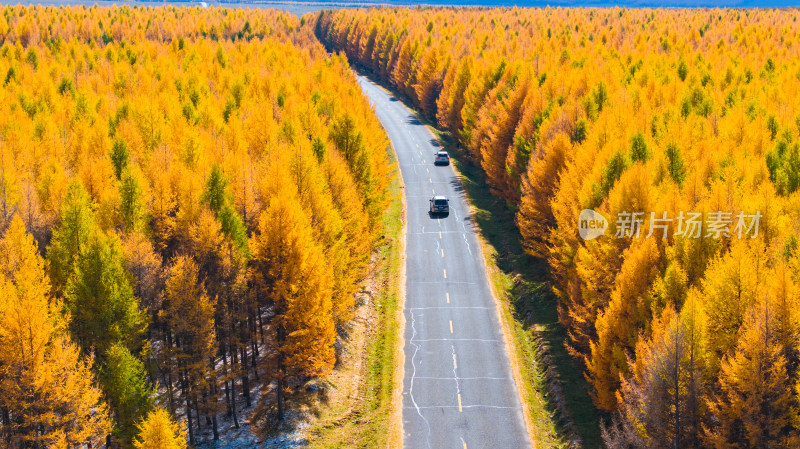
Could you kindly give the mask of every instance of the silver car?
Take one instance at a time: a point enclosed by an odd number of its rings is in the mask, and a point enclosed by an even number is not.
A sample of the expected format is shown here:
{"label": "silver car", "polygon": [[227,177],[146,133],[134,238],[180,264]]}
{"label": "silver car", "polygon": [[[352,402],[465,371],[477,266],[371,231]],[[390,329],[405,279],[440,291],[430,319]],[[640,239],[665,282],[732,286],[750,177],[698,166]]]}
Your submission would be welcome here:
{"label": "silver car", "polygon": [[434,163],[436,165],[449,165],[450,161],[450,159],[449,154],[445,151],[440,151],[436,153]]}

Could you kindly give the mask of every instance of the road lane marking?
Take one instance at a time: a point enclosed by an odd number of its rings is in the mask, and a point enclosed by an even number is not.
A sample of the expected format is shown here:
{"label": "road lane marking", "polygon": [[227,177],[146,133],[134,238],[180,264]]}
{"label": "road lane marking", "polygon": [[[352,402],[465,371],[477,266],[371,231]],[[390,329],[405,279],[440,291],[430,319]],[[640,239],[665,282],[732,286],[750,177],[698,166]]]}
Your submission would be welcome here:
{"label": "road lane marking", "polygon": [[[450,310],[457,309],[484,310],[490,310],[489,307],[475,306],[456,306],[452,307],[436,306],[431,306],[429,307],[411,307],[406,310],[435,310],[448,309]],[[495,309],[493,307],[490,309]]]}
{"label": "road lane marking", "polygon": [[442,258],[446,257],[444,255],[443,249],[441,249],[441,256]]}
{"label": "road lane marking", "polygon": [[446,299],[448,305],[450,302],[450,298],[449,293],[446,293]]}
{"label": "road lane marking", "polygon": [[457,369],[457,358],[455,353],[453,353],[453,359],[454,369]]}
{"label": "road lane marking", "polygon": [[439,238],[442,239],[442,234],[440,230],[439,233]]}
{"label": "road lane marking", "polygon": [[458,379],[453,378],[449,377],[443,377],[421,376],[416,376],[415,379],[434,380],[448,381],[457,380],[461,381],[468,380],[495,380],[499,381],[514,380],[510,377],[490,377],[486,376],[476,377],[458,377]]}
{"label": "road lane marking", "polygon": [[446,279],[447,278],[447,274],[446,269],[443,269],[444,278]]}
{"label": "road lane marking", "polygon": [[[419,284],[440,284],[440,282],[438,281],[431,281],[413,280],[409,280],[408,283]],[[452,284],[473,285],[477,285],[480,284],[476,282],[458,281],[450,281],[448,282]]]}
{"label": "road lane marking", "polygon": [[497,343],[503,340],[491,339],[467,338],[433,338],[431,339],[415,339],[415,342],[433,342],[437,341],[450,342],[470,342],[493,343]]}
{"label": "road lane marking", "polygon": [[[515,408],[512,406],[500,406],[496,405],[476,404],[471,405],[463,405],[464,409],[513,409]],[[457,405],[445,405],[437,404],[439,405],[425,406],[419,406],[418,408],[421,410],[433,409],[452,408],[457,408]],[[403,408],[413,410],[417,407],[409,406],[404,406]]]}
{"label": "road lane marking", "polygon": [[449,321],[450,333],[453,334],[453,327],[452,320]]}
{"label": "road lane marking", "polygon": [[435,191],[432,187],[432,192],[435,196]]}
{"label": "road lane marking", "polygon": [[460,393],[457,395],[458,399],[458,404],[459,412],[462,413],[463,413],[461,397]]}
{"label": "road lane marking", "polygon": [[429,178],[429,183],[433,184],[432,183],[432,178]]}
{"label": "road lane marking", "polygon": [[429,173],[430,173],[430,169],[428,168],[426,168],[426,172]]}
{"label": "road lane marking", "polygon": [[467,443],[462,440],[463,448],[464,449],[468,449],[467,447]]}

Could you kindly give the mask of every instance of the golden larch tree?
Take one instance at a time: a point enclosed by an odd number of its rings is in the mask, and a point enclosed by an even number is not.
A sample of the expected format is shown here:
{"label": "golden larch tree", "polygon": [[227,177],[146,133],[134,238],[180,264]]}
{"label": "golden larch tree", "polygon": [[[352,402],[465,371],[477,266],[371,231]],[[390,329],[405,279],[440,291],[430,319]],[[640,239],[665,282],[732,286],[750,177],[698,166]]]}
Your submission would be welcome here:
{"label": "golden larch tree", "polygon": [[28,445],[46,445],[64,441],[71,446],[86,444],[100,446],[111,429],[107,408],[102,399],[102,393],[95,383],[91,360],[81,358],[79,348],[70,339],[66,331],[67,324],[49,295],[50,285],[44,270],[44,262],[38,254],[33,237],[26,233],[22,221],[15,217],[0,244],[0,368],[0,408],[4,416],[0,423],[0,431],[15,444]]}
{"label": "golden larch tree", "polygon": [[183,449],[187,448],[186,437],[185,433],[180,427],[178,423],[174,422],[167,411],[161,408],[154,408],[148,415],[139,425],[139,435],[134,444],[135,449]]}
{"label": "golden larch tree", "polygon": [[706,441],[709,446],[719,449],[726,448],[792,448],[800,444],[798,432],[793,426],[798,420],[798,403],[792,392],[792,382],[788,372],[787,361],[778,338],[774,306],[771,299],[767,297],[749,309],[735,349],[721,361],[718,393],[708,399],[709,412],[715,418],[704,428]]}
{"label": "golden larch tree", "polygon": [[331,267],[324,258],[324,252],[315,240],[307,219],[297,205],[297,200],[287,193],[273,197],[268,207],[259,218],[257,231],[251,239],[251,247],[253,254],[253,276],[257,285],[273,301],[275,314],[274,320],[277,358],[273,375],[278,381],[278,416],[283,419],[283,395],[289,379],[301,376],[323,376],[333,368],[335,357],[333,345],[336,335],[331,300]]}

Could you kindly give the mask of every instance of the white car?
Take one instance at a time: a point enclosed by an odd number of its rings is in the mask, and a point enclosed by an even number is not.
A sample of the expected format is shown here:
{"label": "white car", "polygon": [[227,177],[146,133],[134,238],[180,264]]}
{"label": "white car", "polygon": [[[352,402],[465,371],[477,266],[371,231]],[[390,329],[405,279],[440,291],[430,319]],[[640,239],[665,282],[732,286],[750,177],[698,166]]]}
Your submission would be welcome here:
{"label": "white car", "polygon": [[449,165],[450,161],[449,154],[445,151],[440,151],[436,153],[434,163],[436,165]]}

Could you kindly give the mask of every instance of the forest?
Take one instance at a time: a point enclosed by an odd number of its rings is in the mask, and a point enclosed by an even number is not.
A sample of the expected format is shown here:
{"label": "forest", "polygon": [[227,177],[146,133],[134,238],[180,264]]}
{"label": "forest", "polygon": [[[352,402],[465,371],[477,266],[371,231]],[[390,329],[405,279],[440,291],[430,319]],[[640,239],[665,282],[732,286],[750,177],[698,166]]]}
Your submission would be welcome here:
{"label": "forest", "polygon": [[261,429],[273,429],[308,381],[328,374],[338,361],[337,344],[357,308],[355,294],[370,270],[370,255],[383,234],[381,218],[391,198],[386,189],[394,174],[386,136],[357,85],[345,56],[327,54],[310,27],[294,15],[263,9],[16,7],[0,8],[0,353],[0,448],[80,447],[184,448],[219,438],[221,419],[238,428],[243,419]]}
{"label": "forest", "polygon": [[[578,9],[384,8],[380,9],[323,11],[313,17],[314,32],[329,49],[344,52],[351,62],[400,95],[455,140],[462,156],[481,167],[494,194],[512,209],[527,252],[546,261],[558,305],[559,323],[568,331],[567,347],[587,379],[607,448],[787,448],[800,446],[800,191],[800,28],[797,10]],[[578,217],[583,209],[594,209],[609,220],[606,236],[584,241],[578,234]],[[621,216],[642,211],[641,233],[626,233]],[[701,218],[702,232],[675,229],[684,214]],[[672,232],[645,232],[659,217],[674,217]],[[737,215],[759,216],[757,229],[750,224],[742,234]]]}

